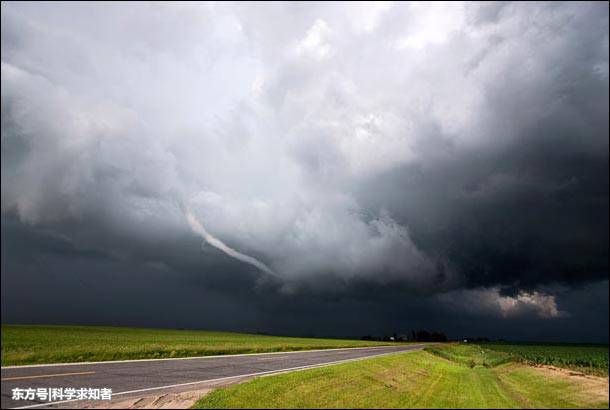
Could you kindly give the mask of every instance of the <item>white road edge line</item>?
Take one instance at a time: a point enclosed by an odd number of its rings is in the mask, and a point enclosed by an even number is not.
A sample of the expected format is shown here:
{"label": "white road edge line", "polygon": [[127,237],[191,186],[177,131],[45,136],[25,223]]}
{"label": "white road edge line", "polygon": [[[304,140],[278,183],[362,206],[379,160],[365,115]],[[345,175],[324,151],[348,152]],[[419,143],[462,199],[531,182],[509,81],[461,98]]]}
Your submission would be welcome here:
{"label": "white road edge line", "polygon": [[[115,396],[169,388],[198,384],[207,382],[207,383],[245,377],[268,375],[275,373],[281,373],[285,372],[296,371],[328,366],[336,364],[368,359],[383,356],[420,350],[423,346],[418,349],[413,349],[384,353],[362,357],[329,362],[312,365],[301,366],[290,368],[273,370],[218,378],[178,384],[147,388],[121,392],[112,394],[113,398]],[[73,400],[68,400],[45,403],[12,408],[15,409],[24,409],[35,408],[71,402],[82,401],[84,399],[71,399]]]}
{"label": "white road edge line", "polygon": [[[223,355],[196,356],[188,357],[169,358],[149,359],[132,359],[126,360],[104,361],[85,362],[61,363],[22,365],[6,366],[0,367],[1,370],[8,369],[43,367],[90,365],[94,365],[114,363],[144,362],[155,361],[185,360],[200,359],[207,359],[223,357],[231,357],[252,356],[261,355],[284,354],[288,354],[314,352],[345,350],[374,349],[393,347],[399,347],[395,345],[383,345],[385,346],[356,347],[320,349],[308,350],[282,351],[272,352],[250,353]],[[408,347],[412,345],[404,345]]]}

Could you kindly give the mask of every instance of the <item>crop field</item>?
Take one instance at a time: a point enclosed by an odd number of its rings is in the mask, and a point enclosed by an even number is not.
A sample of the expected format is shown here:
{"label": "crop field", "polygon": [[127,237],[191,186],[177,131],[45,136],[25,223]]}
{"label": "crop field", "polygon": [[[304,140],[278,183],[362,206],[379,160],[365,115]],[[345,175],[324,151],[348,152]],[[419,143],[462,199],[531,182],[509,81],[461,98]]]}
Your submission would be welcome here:
{"label": "crop field", "polygon": [[514,362],[493,365],[510,358],[508,354],[480,348],[476,346],[452,344],[425,348],[427,350],[402,353],[315,369],[257,378],[246,383],[216,390],[205,396],[196,403],[194,408],[608,408],[608,379],[594,376],[568,376],[567,372],[555,371]]}
{"label": "crop field", "polygon": [[229,354],[270,352],[387,345],[388,343],[354,340],[286,337],[224,332],[160,329],[88,326],[2,325],[1,339],[2,343],[2,366],[15,365],[134,359],[148,359]]}
{"label": "crop field", "polygon": [[564,344],[560,345],[542,344],[508,343],[499,343],[468,344],[457,343],[429,346],[426,350],[437,355],[453,361],[468,365],[472,367],[479,365],[486,367],[492,367],[512,361],[536,365],[550,365],[578,370],[585,373],[603,376],[608,376],[608,347],[600,345],[574,345]]}
{"label": "crop field", "polygon": [[530,364],[554,365],[552,366],[571,368],[594,374],[608,375],[609,355],[609,351],[608,346],[592,345],[572,345],[564,344],[560,345],[505,343],[487,343],[480,345],[482,349],[490,350],[499,354],[504,354],[509,355],[515,360],[521,361]]}

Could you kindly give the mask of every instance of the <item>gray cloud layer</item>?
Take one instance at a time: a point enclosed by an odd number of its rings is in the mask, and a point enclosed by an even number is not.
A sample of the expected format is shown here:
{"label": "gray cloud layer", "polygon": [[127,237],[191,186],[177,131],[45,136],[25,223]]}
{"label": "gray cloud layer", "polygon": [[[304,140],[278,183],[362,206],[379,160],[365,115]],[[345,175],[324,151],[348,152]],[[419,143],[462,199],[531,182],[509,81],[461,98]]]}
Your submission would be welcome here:
{"label": "gray cloud layer", "polygon": [[[289,315],[286,298],[293,298],[296,310],[312,312],[339,305],[357,311],[406,297],[412,300],[394,305],[411,319],[419,313],[434,323],[446,323],[452,309],[512,320],[578,320],[578,308],[561,306],[576,295],[591,294],[590,283],[601,283],[607,291],[597,295],[602,309],[608,298],[608,3],[380,4],[119,4],[95,5],[2,3],[2,189],[3,239],[2,280],[17,288],[27,275],[61,276],[81,265],[78,280],[93,283],[111,267],[135,288],[143,272],[153,272],[157,284],[178,282],[185,293],[215,292],[214,300],[269,300],[255,309],[261,317],[234,323],[275,323],[273,329],[283,329],[281,314]],[[262,277],[256,269],[200,244],[180,209],[186,204],[211,234],[232,248],[267,265],[279,278]],[[22,321],[38,313],[16,313],[13,304],[2,308]],[[593,329],[608,316],[588,311]],[[381,310],[369,323],[401,314]]]}

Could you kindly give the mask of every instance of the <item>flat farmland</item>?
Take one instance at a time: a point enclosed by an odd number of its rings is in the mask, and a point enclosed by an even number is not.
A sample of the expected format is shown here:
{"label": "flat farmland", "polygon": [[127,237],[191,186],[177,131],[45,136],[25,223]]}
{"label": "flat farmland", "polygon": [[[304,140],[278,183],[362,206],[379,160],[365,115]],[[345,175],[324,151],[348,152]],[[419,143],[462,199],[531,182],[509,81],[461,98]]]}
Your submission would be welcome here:
{"label": "flat farmland", "polygon": [[58,363],[136,359],[149,359],[200,356],[308,350],[338,348],[380,346],[391,344],[381,342],[354,340],[288,337],[226,332],[116,327],[86,326],[6,325],[2,325],[2,366],[51,363]]}

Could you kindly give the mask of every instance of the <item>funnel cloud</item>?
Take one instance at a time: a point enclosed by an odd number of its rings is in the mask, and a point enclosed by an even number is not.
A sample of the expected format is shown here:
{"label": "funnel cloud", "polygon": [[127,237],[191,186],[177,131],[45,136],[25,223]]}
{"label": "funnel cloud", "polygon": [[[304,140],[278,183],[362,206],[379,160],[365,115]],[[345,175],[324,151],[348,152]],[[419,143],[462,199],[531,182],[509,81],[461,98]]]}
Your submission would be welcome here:
{"label": "funnel cloud", "polygon": [[243,262],[254,266],[260,270],[274,276],[278,276],[263,263],[252,257],[239,252],[228,246],[219,239],[215,237],[208,232],[206,230],[199,220],[193,215],[191,211],[187,209],[184,212],[187,221],[192,230],[203,238],[205,242],[218,249],[229,256]]}

